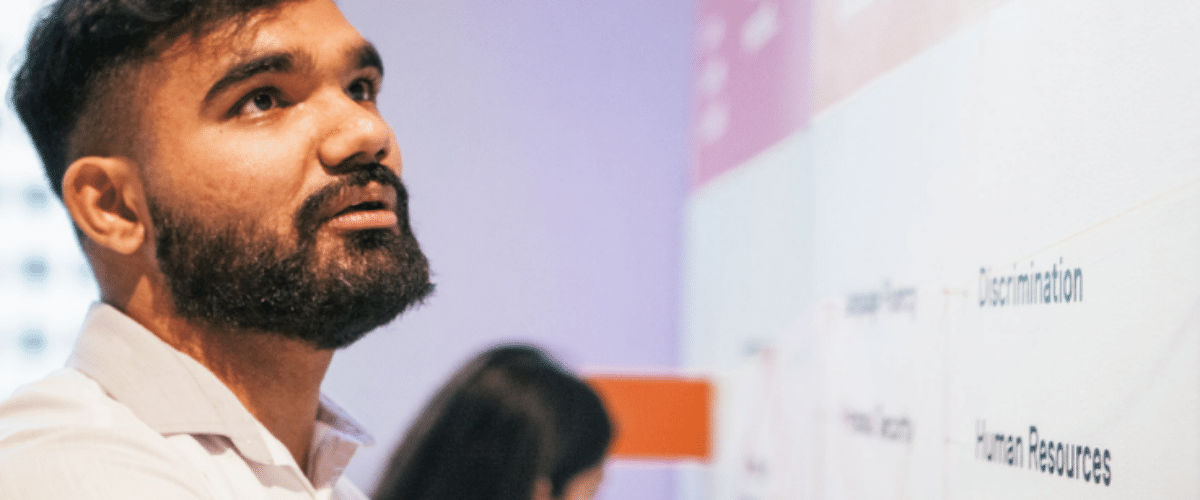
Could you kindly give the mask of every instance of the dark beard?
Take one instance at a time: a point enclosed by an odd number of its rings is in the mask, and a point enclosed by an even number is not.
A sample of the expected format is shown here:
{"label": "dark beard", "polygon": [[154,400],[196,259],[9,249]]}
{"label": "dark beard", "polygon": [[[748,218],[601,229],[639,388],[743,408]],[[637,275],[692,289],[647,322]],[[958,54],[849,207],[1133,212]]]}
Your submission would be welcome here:
{"label": "dark beard", "polygon": [[[433,290],[427,261],[411,231],[407,209],[407,191],[395,173],[381,165],[367,165],[310,196],[294,215],[297,242],[287,246],[283,238],[256,225],[252,220],[229,221],[217,228],[209,220],[169,209],[152,198],[147,201],[156,230],[157,257],[177,314],[186,319],[217,328],[268,332],[306,342],[319,349],[337,349],[350,345],[371,330],[389,322],[410,307],[422,302]],[[321,209],[342,190],[354,186],[363,186],[373,181],[397,189],[397,213],[399,233],[386,229],[356,231],[348,235],[340,252],[318,255],[316,235],[324,220],[319,220]]]}

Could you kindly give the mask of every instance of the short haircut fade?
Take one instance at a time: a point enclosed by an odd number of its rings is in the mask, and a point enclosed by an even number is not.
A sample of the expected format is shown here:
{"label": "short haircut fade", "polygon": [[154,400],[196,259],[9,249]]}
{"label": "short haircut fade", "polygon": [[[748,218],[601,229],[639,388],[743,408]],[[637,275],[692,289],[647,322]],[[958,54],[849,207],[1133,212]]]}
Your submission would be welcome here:
{"label": "short haircut fade", "polygon": [[31,32],[23,63],[13,78],[10,90],[10,99],[42,160],[46,175],[55,193],[61,198],[63,176],[70,161],[68,150],[72,137],[92,99],[103,99],[111,97],[97,94],[121,69],[135,66],[154,56],[183,35],[200,38],[225,21],[233,19],[243,20],[256,11],[283,3],[290,0],[61,0],[46,7]]}

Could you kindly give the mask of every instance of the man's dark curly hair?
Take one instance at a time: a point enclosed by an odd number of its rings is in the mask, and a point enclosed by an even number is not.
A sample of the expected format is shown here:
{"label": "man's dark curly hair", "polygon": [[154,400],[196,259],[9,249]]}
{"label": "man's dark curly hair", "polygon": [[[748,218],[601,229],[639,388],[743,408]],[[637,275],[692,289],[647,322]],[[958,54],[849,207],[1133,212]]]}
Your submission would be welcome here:
{"label": "man's dark curly hair", "polygon": [[[120,100],[125,96],[111,95],[132,75],[128,71],[155,57],[186,34],[197,41],[228,21],[243,23],[259,10],[277,6],[290,0],[60,0],[44,9],[30,36],[25,57],[11,84],[10,99],[39,153],[52,188],[61,198],[63,175],[73,156],[89,154],[89,151],[70,152],[84,115],[97,109],[97,101]],[[107,129],[105,134],[134,134],[133,130],[110,130],[130,123],[130,117],[95,117],[107,121],[95,129]],[[113,102],[99,109],[138,113],[138,107]]]}

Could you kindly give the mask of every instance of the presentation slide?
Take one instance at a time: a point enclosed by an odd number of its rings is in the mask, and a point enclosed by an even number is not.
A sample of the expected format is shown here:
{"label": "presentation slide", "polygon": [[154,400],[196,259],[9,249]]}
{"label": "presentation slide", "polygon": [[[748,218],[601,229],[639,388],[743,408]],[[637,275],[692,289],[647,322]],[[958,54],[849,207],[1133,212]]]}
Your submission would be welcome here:
{"label": "presentation slide", "polygon": [[715,456],[709,474],[685,477],[713,500],[789,499],[1196,498],[1200,493],[1200,152],[1200,67],[1193,56],[1200,6],[1184,2],[879,0],[705,1],[700,5],[693,189],[686,209],[684,347],[685,367],[714,374],[717,386]]}

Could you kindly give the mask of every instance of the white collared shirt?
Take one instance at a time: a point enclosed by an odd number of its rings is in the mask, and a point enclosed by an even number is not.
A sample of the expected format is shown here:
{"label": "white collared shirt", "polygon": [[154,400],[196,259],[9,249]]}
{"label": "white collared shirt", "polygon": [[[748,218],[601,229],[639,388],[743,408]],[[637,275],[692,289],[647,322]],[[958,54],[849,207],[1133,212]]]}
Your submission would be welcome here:
{"label": "white collared shirt", "polygon": [[341,473],[359,446],[371,443],[371,437],[339,408],[323,396],[307,467],[299,467],[286,447],[259,423],[219,379],[194,359],[178,351],[113,307],[98,303],[91,308],[67,367],[20,389],[0,405],[0,499],[91,500],[366,500]]}

